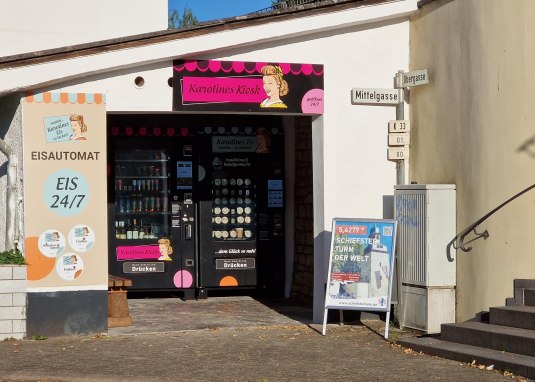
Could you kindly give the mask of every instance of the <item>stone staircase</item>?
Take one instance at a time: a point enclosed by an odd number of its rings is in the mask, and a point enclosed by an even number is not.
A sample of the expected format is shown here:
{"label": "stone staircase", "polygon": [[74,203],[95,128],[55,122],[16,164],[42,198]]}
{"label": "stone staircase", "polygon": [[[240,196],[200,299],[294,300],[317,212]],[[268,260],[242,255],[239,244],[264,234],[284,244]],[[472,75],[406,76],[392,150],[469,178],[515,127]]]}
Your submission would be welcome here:
{"label": "stone staircase", "polygon": [[511,372],[535,380],[535,280],[517,279],[514,282],[514,297],[506,299],[506,306],[500,307],[491,307],[488,312],[482,314],[479,321],[470,321],[459,323],[441,325],[441,333],[439,337],[431,336],[399,339],[399,344],[419,352],[468,363],[473,361],[477,364],[488,366],[493,365],[494,369]]}

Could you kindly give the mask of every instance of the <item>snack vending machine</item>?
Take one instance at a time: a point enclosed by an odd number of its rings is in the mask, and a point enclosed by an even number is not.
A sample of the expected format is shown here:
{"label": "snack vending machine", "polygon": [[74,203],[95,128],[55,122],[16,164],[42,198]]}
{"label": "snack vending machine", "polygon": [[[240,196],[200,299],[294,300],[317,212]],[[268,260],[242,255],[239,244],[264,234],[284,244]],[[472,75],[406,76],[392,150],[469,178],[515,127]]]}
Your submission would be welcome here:
{"label": "snack vending machine", "polygon": [[284,286],[284,238],[283,213],[284,209],[283,194],[283,152],[284,148],[282,131],[260,127],[241,129],[217,131],[199,136],[200,162],[206,174],[199,184],[200,199],[199,264],[198,294],[202,296],[207,290],[229,287],[267,289],[281,296]]}
{"label": "snack vending machine", "polygon": [[186,297],[193,297],[196,284],[195,238],[196,222],[193,177],[193,147],[187,138],[165,140],[154,138],[143,140],[131,137],[114,137],[111,143],[113,147],[113,161],[110,165],[113,182],[109,182],[112,188],[109,192],[109,203],[110,235],[109,274],[131,278],[134,285],[129,289],[140,290],[183,290]]}

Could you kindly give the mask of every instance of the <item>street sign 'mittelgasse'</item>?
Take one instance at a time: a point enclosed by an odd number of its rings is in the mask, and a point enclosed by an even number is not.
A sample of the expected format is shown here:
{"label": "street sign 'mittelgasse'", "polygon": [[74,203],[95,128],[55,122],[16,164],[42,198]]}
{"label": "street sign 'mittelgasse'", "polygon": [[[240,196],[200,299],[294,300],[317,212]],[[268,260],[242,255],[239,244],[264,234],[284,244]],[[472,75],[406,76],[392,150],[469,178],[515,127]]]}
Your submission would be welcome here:
{"label": "street sign 'mittelgasse'", "polygon": [[352,104],[364,104],[387,105],[396,105],[400,103],[401,98],[398,89],[389,89],[367,88],[352,88]]}

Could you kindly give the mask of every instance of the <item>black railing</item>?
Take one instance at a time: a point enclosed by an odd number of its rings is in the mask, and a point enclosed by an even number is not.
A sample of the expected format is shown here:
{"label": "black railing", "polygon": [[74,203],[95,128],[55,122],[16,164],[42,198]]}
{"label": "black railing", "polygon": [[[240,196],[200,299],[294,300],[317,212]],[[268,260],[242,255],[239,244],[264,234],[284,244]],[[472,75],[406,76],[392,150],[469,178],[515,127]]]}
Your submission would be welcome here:
{"label": "black railing", "polygon": [[288,0],[286,1],[282,1],[271,6],[251,13],[252,14],[258,14],[276,11],[285,10],[302,5],[317,3],[321,3],[326,0]]}
{"label": "black railing", "polygon": [[[464,252],[469,252],[473,247],[465,247],[465,245],[481,238],[487,239],[490,235],[488,230],[479,233],[475,230],[478,226],[496,212],[515,199],[534,188],[535,188],[535,183],[515,195],[507,200],[485,215],[455,236],[447,245],[447,258],[450,263],[454,260],[450,253],[452,245],[454,249],[460,249]],[[475,237],[465,243],[466,236],[473,232]],[[458,245],[456,244],[458,239]]]}

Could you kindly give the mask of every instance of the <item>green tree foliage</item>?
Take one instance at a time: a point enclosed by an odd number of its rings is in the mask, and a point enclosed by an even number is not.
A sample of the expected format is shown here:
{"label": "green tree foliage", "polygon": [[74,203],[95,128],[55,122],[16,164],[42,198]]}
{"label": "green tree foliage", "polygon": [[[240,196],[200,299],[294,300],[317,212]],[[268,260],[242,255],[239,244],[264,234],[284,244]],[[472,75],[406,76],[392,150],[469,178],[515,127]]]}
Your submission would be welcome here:
{"label": "green tree foliage", "polygon": [[22,265],[26,265],[25,259],[22,254],[22,253],[17,250],[12,250],[8,251],[0,252],[0,264]]}
{"label": "green tree foliage", "polygon": [[177,9],[173,9],[169,10],[168,19],[168,29],[185,29],[193,27],[199,24],[198,20],[190,8],[186,5],[183,10],[182,16]]}

